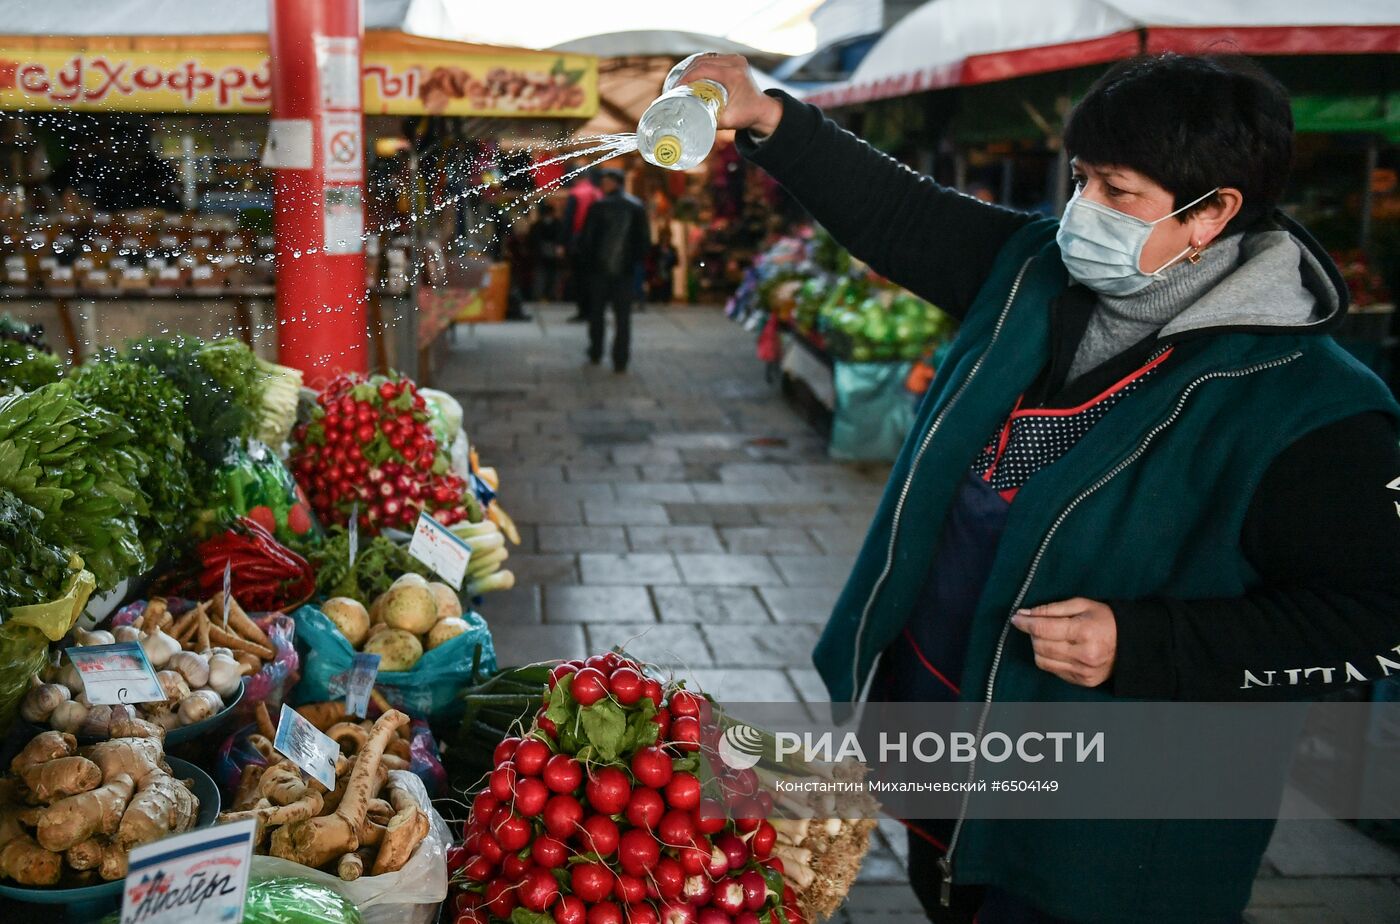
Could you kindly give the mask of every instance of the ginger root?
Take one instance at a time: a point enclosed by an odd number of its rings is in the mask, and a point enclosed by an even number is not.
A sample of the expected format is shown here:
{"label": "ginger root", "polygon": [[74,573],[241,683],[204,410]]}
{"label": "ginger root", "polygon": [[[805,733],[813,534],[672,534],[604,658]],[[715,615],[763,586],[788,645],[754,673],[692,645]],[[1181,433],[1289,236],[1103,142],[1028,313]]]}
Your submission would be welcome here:
{"label": "ginger root", "polygon": [[104,785],[96,789],[64,798],[41,812],[37,827],[37,841],[48,850],[61,851],[70,849],[96,835],[112,835],[117,831],[125,810],[133,795],[134,784],[130,776],[117,773]]}
{"label": "ginger root", "polygon": [[102,841],[96,838],[89,838],[67,849],[65,853],[65,859],[70,867],[79,871],[93,870],[99,868],[104,855],[104,845]]}
{"label": "ginger root", "polygon": [[34,737],[11,762],[10,769],[18,776],[23,776],[26,771],[36,766],[58,758],[76,755],[77,745],[76,738],[71,734],[48,730]]}
{"label": "ginger root", "polygon": [[55,758],[28,768],[20,774],[26,785],[37,800],[47,803],[93,789],[101,783],[104,776],[97,764],[81,755]]}
{"label": "ginger root", "polygon": [[397,710],[390,710],[376,721],[373,732],[362,751],[358,755],[343,797],[334,813],[286,825],[274,832],[271,843],[271,854],[315,868],[324,866],[342,855],[355,851],[360,845],[358,833],[365,820],[369,803],[379,788],[375,786],[380,770],[380,763],[386,747],[401,726],[409,722],[408,716]]}
{"label": "ginger root", "polygon": [[392,818],[387,826],[371,871],[372,876],[399,870],[408,860],[418,845],[427,835],[429,828],[428,816],[414,804],[399,812]]}
{"label": "ginger root", "polygon": [[87,755],[101,770],[102,779],[109,780],[121,773],[130,776],[134,784],[139,788],[144,786],[148,777],[154,773],[168,773],[170,768],[164,763],[162,742],[158,739],[143,737],[139,738],[118,738],[97,743],[87,750]]}
{"label": "ginger root", "polygon": [[[171,833],[185,830],[191,825],[197,813],[198,803],[189,788],[182,782],[163,772],[156,772],[148,775],[124,812],[114,841],[126,850],[158,839]],[[139,741],[148,739],[125,739]]]}

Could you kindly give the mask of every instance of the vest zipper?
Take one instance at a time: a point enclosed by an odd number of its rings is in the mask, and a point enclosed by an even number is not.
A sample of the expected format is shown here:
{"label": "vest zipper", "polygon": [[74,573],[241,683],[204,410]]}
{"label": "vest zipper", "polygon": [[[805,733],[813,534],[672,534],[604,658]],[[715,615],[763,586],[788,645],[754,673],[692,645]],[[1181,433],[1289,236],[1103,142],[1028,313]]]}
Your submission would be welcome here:
{"label": "vest zipper", "polygon": [[[1073,499],[1058,515],[1040,543],[1003,625],[994,653],[985,688],[984,701],[978,720],[975,734],[978,739],[982,735],[993,699],[995,682],[1011,624],[1011,618],[1023,603],[1049,545],[1059,528],[1079,504],[1102,488],[1143,455],[1156,437],[1176,422],[1192,392],[1201,384],[1213,379],[1242,377],[1287,364],[1300,357],[1302,352],[1295,351],[1287,355],[1239,369],[1207,373],[1195,379],[1184,389],[1171,413],[1148,433],[1133,452]],[[951,904],[952,859],[965,821],[971,790],[964,790],[958,817],[945,854],[936,861],[940,876],[940,901],[945,908]],[[967,781],[970,785],[975,779],[976,756],[969,764]]]}
{"label": "vest zipper", "polygon": [[874,585],[861,614],[855,638],[852,672],[852,703],[858,702],[862,688],[860,680],[860,664],[863,633],[874,602],[892,568],[901,515],[914,477],[925,452],[947,413],[962,395],[980,369],[987,355],[996,343],[1027,270],[1035,258],[1030,256],[1023,264],[1016,276],[988,343],[959,387],[931,424],[920,444],[900,492],[893,514],[891,532],[885,564]]}

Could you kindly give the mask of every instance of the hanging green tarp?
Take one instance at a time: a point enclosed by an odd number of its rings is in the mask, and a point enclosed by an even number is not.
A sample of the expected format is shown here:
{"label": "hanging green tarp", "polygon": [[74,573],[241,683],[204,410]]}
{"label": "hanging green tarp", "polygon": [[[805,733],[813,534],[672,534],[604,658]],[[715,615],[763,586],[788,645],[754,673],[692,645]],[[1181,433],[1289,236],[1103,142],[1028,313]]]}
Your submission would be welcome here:
{"label": "hanging green tarp", "polygon": [[1381,135],[1391,142],[1400,143],[1400,91],[1388,94],[1364,95],[1298,95],[1291,98],[1296,131],[1316,133],[1373,133]]}

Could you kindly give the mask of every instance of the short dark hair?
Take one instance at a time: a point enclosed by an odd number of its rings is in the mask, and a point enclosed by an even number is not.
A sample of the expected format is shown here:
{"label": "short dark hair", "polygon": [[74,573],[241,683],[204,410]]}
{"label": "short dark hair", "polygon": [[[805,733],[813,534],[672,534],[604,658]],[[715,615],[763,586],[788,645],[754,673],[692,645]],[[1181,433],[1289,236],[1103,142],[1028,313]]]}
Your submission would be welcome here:
{"label": "short dark hair", "polygon": [[598,181],[609,180],[621,185],[625,184],[625,174],[621,169],[609,167],[599,170],[598,175]]}
{"label": "short dark hair", "polygon": [[[1092,164],[1125,166],[1144,174],[1173,194],[1177,209],[1219,186],[1239,189],[1244,202],[1226,232],[1244,230],[1271,215],[1281,197],[1292,160],[1293,120],[1287,92],[1278,82],[1250,60],[1236,55],[1186,56],[1170,53],[1121,61],[1098,79],[1070,114],[1063,137],[1067,152]],[[1195,208],[1179,215],[1183,221]]]}

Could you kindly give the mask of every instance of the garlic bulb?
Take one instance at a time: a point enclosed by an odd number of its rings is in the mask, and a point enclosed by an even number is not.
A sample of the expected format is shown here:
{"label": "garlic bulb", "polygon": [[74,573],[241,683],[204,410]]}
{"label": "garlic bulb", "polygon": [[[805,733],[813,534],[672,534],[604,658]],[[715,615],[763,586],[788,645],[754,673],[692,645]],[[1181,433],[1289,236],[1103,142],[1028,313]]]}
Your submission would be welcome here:
{"label": "garlic bulb", "polygon": [[70,660],[66,660],[59,670],[57,682],[65,686],[74,694],[81,694],[84,690],[84,684],[80,673],[74,664]]}
{"label": "garlic bulb", "polygon": [[74,631],[74,636],[79,646],[84,647],[113,644],[117,641],[112,632],[104,630],[88,631],[77,627]]}
{"label": "garlic bulb", "polygon": [[208,686],[225,699],[233,696],[241,682],[242,670],[240,664],[228,654],[214,654],[208,660]]}
{"label": "garlic bulb", "polygon": [[172,656],[182,650],[181,643],[157,628],[146,634],[139,642],[152,666],[158,670],[164,668]]}
{"label": "garlic bulb", "polygon": [[179,714],[176,710],[168,708],[162,705],[161,708],[148,715],[149,720],[160,726],[167,732],[179,727],[181,723]]}
{"label": "garlic bulb", "polygon": [[167,698],[166,702],[173,708],[183,699],[190,694],[191,690],[183,676],[174,670],[160,670],[155,674]]}
{"label": "garlic bulb", "polygon": [[199,689],[204,687],[209,683],[210,667],[207,659],[202,655],[192,652],[178,651],[166,662],[166,668],[181,673],[191,689]]}
{"label": "garlic bulb", "polygon": [[183,698],[179,705],[179,720],[182,725],[187,725],[207,719],[217,714],[223,707],[223,702],[215,692],[211,690],[206,689],[196,691]]}
{"label": "garlic bulb", "polygon": [[92,737],[106,737],[109,733],[113,708],[109,705],[96,705],[89,708],[86,716],[79,728],[79,733]]}
{"label": "garlic bulb", "polygon": [[26,694],[21,704],[20,713],[26,721],[37,724],[47,721],[56,708],[63,703],[70,701],[72,697],[68,688],[59,684],[48,683],[32,687]]}
{"label": "garlic bulb", "polygon": [[224,655],[232,659],[234,655],[233,651],[226,647],[210,647],[204,654],[211,657],[215,655]]}
{"label": "garlic bulb", "polygon": [[68,701],[59,704],[52,712],[49,717],[50,726],[61,732],[73,733],[77,731],[87,717],[89,711],[87,707],[72,701]]}
{"label": "garlic bulb", "polygon": [[140,630],[130,625],[124,625],[114,629],[112,633],[116,642],[139,642],[142,638],[142,634]]}

